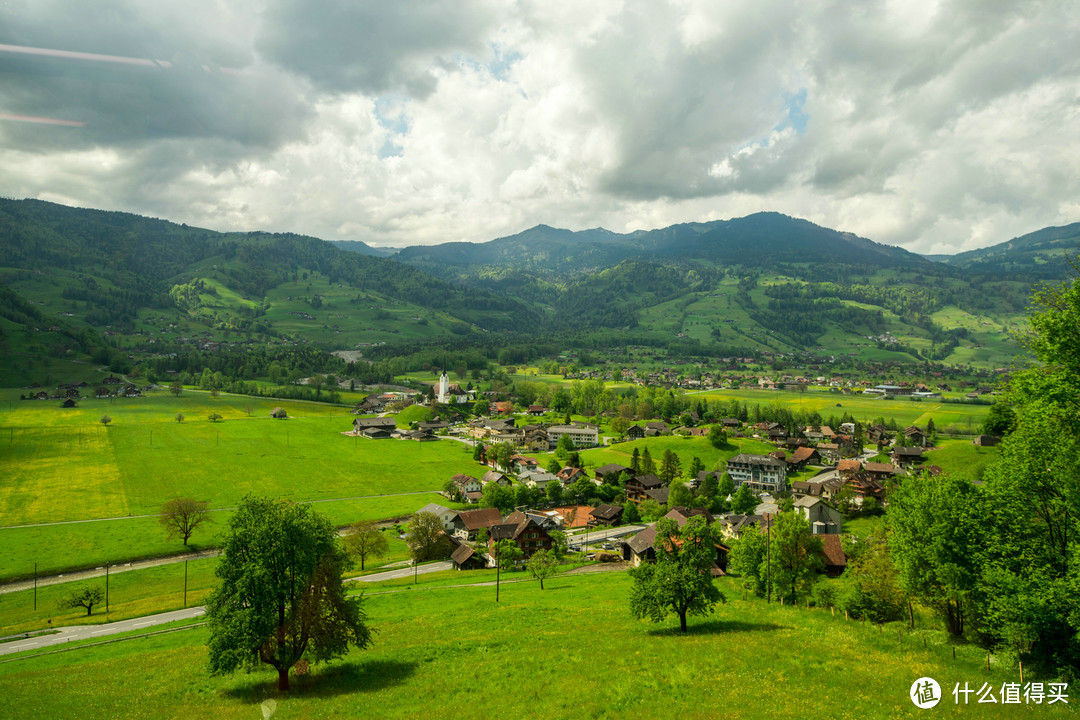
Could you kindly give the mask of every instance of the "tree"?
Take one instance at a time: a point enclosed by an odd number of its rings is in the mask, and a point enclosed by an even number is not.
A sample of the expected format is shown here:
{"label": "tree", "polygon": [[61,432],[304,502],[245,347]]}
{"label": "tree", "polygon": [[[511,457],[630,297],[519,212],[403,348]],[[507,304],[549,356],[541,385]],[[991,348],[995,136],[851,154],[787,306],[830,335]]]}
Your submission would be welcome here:
{"label": "tree", "polygon": [[472,458],[474,461],[482,463],[484,454],[483,445],[478,443],[474,447]]}
{"label": "tree", "polygon": [[486,415],[490,408],[490,403],[486,398],[482,397],[476,400],[473,406],[473,414],[478,415]]}
{"label": "tree", "polygon": [[546,468],[547,472],[552,474],[556,474],[561,471],[562,465],[557,458],[552,458],[548,464]]}
{"label": "tree", "polygon": [[344,538],[345,547],[351,556],[358,557],[361,562],[361,570],[365,570],[365,562],[368,557],[381,557],[387,554],[389,547],[387,539],[374,521],[358,521],[351,526],[350,531]]}
{"label": "tree", "polygon": [[690,467],[687,473],[688,478],[696,479],[701,472],[705,470],[705,466],[699,456],[692,456]]}
{"label": "tree", "polygon": [[774,516],[769,532],[772,534],[770,554],[773,563],[772,580],[778,595],[783,592],[787,595],[793,604],[798,602],[799,596],[809,592],[816,576],[824,567],[821,538],[813,534],[808,520],[801,514],[790,512]]}
{"label": "tree", "polygon": [[903,616],[907,601],[900,586],[896,569],[891,559],[884,527],[879,523],[866,539],[856,544],[846,544],[844,550],[850,556],[843,577],[843,589],[838,604],[856,618],[865,618],[876,624],[896,620]]}
{"label": "tree", "polygon": [[475,543],[478,548],[485,547],[488,543],[490,536],[488,528],[482,526],[477,533]]}
{"label": "tree", "polygon": [[635,446],[631,458],[631,464],[630,468],[631,472],[634,476],[642,474],[641,467],[641,457],[639,449]]}
{"label": "tree", "polygon": [[641,522],[641,515],[636,504],[630,500],[626,500],[623,505],[623,516],[622,516],[624,524],[631,524]]}
{"label": "tree", "polygon": [[719,449],[723,448],[727,443],[727,435],[725,430],[719,425],[715,425],[710,428],[708,436],[708,440],[713,447]]}
{"label": "tree", "polygon": [[640,464],[640,474],[656,474],[656,467],[648,448],[646,447],[641,455]]}
{"label": "tree", "polygon": [[166,530],[168,539],[181,538],[185,546],[196,529],[203,524],[212,522],[207,501],[201,501],[188,497],[170,499],[162,506],[158,521]]}
{"label": "tree", "polygon": [[681,531],[674,520],[666,517],[657,522],[655,547],[657,559],[656,563],[645,563],[628,571],[634,581],[630,601],[631,612],[639,619],[647,618],[659,623],[670,613],[677,615],[680,621],[680,631],[685,633],[687,628],[686,616],[704,616],[711,613],[716,603],[724,601],[723,596],[713,582],[710,571],[716,556],[716,541],[712,531],[702,516],[695,516],[688,521]]}
{"label": "tree", "polygon": [[112,418],[108,415],[104,413],[99,420],[102,425],[107,426],[112,422]]}
{"label": "tree", "polygon": [[215,412],[209,414],[208,419],[212,422],[216,422],[222,419],[221,415]]}
{"label": "tree", "polygon": [[888,546],[901,586],[908,596],[931,608],[942,617],[947,631],[958,637],[963,636],[966,617],[970,617],[979,575],[978,557],[984,541],[983,530],[986,513],[974,486],[966,479],[950,475],[934,478],[925,475],[905,480],[891,497],[887,519],[890,531]]}
{"label": "tree", "polygon": [[552,554],[558,559],[560,559],[568,552],[569,546],[565,531],[559,530],[551,530],[548,534],[552,541]]}
{"label": "tree", "polygon": [[748,484],[743,483],[735,493],[732,500],[732,511],[737,514],[751,514],[758,503],[758,498],[756,498],[750,489]]}
{"label": "tree", "polygon": [[767,549],[766,533],[756,525],[739,536],[732,544],[729,559],[729,570],[740,578],[743,589],[752,593],[759,597],[765,597],[767,593],[767,561],[771,548]]}
{"label": "tree", "polygon": [[679,481],[671,482],[669,489],[669,498],[668,503],[669,507],[683,506],[684,507],[690,507],[693,502],[693,494],[685,482]]}
{"label": "tree", "polygon": [[545,579],[555,574],[558,565],[558,561],[554,553],[546,550],[540,550],[532,555],[527,564],[527,568],[531,576],[540,581],[540,586],[543,590],[543,583]]}
{"label": "tree", "polygon": [[81,588],[69,590],[60,603],[60,608],[75,608],[80,607],[86,609],[88,618],[92,613],[93,606],[104,602],[104,590],[100,587],[94,587],[86,586]]}
{"label": "tree", "polygon": [[560,436],[555,449],[555,456],[560,460],[566,460],[575,449],[575,445],[569,435],[564,434]]}
{"label": "tree", "polygon": [[513,447],[508,442],[501,442],[496,445],[496,464],[505,471],[510,468],[511,460],[510,460],[514,453]]}
{"label": "tree", "polygon": [[681,475],[680,462],[677,455],[669,449],[664,451],[658,476],[666,483],[670,483]]}
{"label": "tree", "polygon": [[512,487],[504,487],[494,482],[489,482],[483,489],[483,493],[479,504],[481,508],[497,508],[504,513],[512,510],[516,499],[516,493]]}
{"label": "tree", "polygon": [[169,386],[169,390],[174,396],[178,397],[182,394],[183,390],[183,384],[180,379],[175,379]]}
{"label": "tree", "polygon": [[563,487],[561,482],[555,481],[548,483],[546,489],[546,495],[549,502],[553,505],[557,505],[561,503],[563,499]]}
{"label": "tree", "polygon": [[182,413],[177,413],[178,414],[174,417],[178,423],[182,423],[184,421],[185,417]]}
{"label": "tree", "polygon": [[981,433],[999,437],[1006,437],[1015,427],[1017,420],[1015,411],[1005,402],[998,402],[991,406],[982,424]]}
{"label": "tree", "polygon": [[207,602],[206,616],[210,630],[209,663],[212,674],[230,673],[264,663],[278,671],[278,690],[289,690],[289,670],[306,655],[318,662],[342,656],[351,645],[364,649],[371,641],[360,598],[346,598],[341,572],[349,566],[349,557],[338,541],[332,524],[308,505],[298,505],[282,500],[249,496],[243,500],[229,523],[216,573],[219,583]]}
{"label": "tree", "polygon": [[[430,512],[419,512],[412,515],[406,527],[406,541],[414,567],[414,585],[416,580],[415,569],[420,562],[428,560],[445,557],[449,551],[449,541],[438,516]],[[488,486],[497,484],[491,482]]]}
{"label": "tree", "polygon": [[524,553],[514,540],[507,538],[494,543],[492,547],[492,555],[496,563],[497,574],[496,585],[496,602],[498,602],[499,596],[499,586],[501,569],[505,566],[513,567],[516,563],[522,557]]}

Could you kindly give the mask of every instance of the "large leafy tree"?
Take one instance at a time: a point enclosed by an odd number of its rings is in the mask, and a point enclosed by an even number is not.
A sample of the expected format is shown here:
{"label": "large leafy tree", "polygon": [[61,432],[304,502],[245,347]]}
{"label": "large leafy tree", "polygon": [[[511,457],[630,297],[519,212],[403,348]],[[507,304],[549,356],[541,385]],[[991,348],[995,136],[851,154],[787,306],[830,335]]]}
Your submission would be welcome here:
{"label": "large leafy tree", "polygon": [[716,539],[711,528],[701,516],[694,516],[680,530],[676,522],[668,517],[656,523],[655,549],[657,559],[655,563],[645,563],[629,571],[634,581],[630,601],[631,612],[637,617],[660,622],[669,614],[673,613],[679,617],[681,632],[687,632],[687,615],[702,616],[712,613],[714,606],[725,599],[713,582],[710,570],[716,556]]}
{"label": "large leafy tree", "polygon": [[770,531],[772,536],[770,554],[773,563],[772,578],[773,585],[777,590],[777,594],[788,597],[792,603],[797,603],[800,596],[809,592],[817,575],[824,567],[821,538],[813,534],[808,520],[800,513],[786,512],[774,516]]}
{"label": "large leafy tree", "polygon": [[[984,630],[994,642],[1011,647],[1028,661],[1055,669],[1080,667],[1080,605],[1075,601],[1080,589],[1080,331],[1080,278],[1061,286],[1035,292],[1027,344],[1042,365],[1018,373],[1011,379],[1006,398],[1017,415],[1015,428],[1002,444],[999,460],[985,473],[989,532],[982,573],[986,620]],[[1073,261],[1073,268],[1080,277],[1080,267]]]}
{"label": "large leafy tree", "polygon": [[984,513],[981,500],[974,485],[966,478],[955,476],[932,477],[925,475],[904,481],[892,496],[888,516],[890,534],[888,544],[893,561],[898,571],[900,585],[908,596],[935,610],[943,619],[946,629],[955,636],[963,636],[966,619],[970,615],[978,586],[980,549],[984,541],[983,532]]}
{"label": "large leafy tree", "polygon": [[278,671],[278,690],[289,690],[289,670],[305,656],[319,662],[343,655],[350,645],[363,648],[372,641],[359,598],[346,598],[341,574],[349,565],[348,555],[338,542],[334,528],[328,520],[307,506],[274,499],[248,496],[232,517],[223,541],[221,559],[216,572],[220,584],[208,600],[206,613],[210,630],[209,657],[211,671],[217,675],[267,663]]}
{"label": "large leafy tree", "polygon": [[361,570],[365,570],[365,560],[370,557],[380,557],[386,555],[389,550],[389,545],[386,537],[374,521],[358,521],[351,526],[350,531],[344,538],[345,547],[351,555],[360,559],[361,565]]}
{"label": "large leafy tree", "polygon": [[758,503],[758,499],[754,495],[748,484],[742,484],[732,497],[732,510],[737,514],[751,514]]}

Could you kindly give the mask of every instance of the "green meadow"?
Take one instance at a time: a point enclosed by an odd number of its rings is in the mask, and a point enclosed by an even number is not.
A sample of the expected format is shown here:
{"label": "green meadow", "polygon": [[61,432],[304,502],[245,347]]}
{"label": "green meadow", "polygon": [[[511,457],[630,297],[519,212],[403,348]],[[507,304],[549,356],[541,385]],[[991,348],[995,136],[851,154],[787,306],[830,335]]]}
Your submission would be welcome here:
{"label": "green meadow", "polygon": [[[161,505],[172,497],[189,496],[208,501],[211,508],[231,509],[248,493],[264,493],[301,502],[312,501],[336,523],[403,516],[440,497],[433,493],[455,472],[476,473],[478,468],[467,445],[447,440],[425,443],[347,437],[353,417],[342,408],[322,404],[210,395],[186,391],[180,398],[167,395],[111,401],[83,400],[75,410],[61,410],[58,401],[13,401],[0,417],[0,526],[0,577],[30,576],[35,561],[42,572],[183,551],[179,543],[166,544],[155,518],[138,518],[159,512]],[[36,524],[102,519],[106,521],[44,527],[24,527]],[[285,407],[291,419],[279,420],[268,417],[271,408]],[[113,418],[107,427],[98,422],[103,413]],[[224,417],[219,423],[208,420],[210,412]],[[193,541],[206,544],[208,535],[198,534]],[[175,420],[177,412],[185,416],[183,423]]]}
{"label": "green meadow", "polygon": [[691,618],[689,633],[680,635],[674,618],[658,625],[634,619],[628,611],[629,578],[625,573],[557,576],[541,590],[536,582],[505,584],[495,604],[493,587],[428,587],[367,595],[364,605],[375,633],[373,646],[294,677],[290,693],[277,692],[272,670],[214,678],[207,673],[206,627],[0,663],[0,714],[6,717],[63,718],[248,718],[271,715],[276,719],[323,717],[442,718],[510,717],[655,718],[896,718],[921,716],[907,695],[914,680],[928,675],[941,683],[943,698],[933,714],[950,717],[1076,717],[1071,705],[955,705],[951,693],[954,683],[980,685],[1019,681],[1018,671],[995,657],[986,671],[984,654],[975,647],[959,646],[956,661],[937,628],[869,627],[825,612],[743,599],[730,581],[720,581],[729,601],[708,618]]}
{"label": "green meadow", "polygon": [[937,428],[954,428],[961,432],[977,433],[990,406],[964,403],[949,403],[927,400],[889,399],[859,394],[848,395],[820,390],[801,392],[784,390],[726,389],[689,394],[691,398],[729,401],[735,398],[750,405],[779,406],[808,413],[817,411],[826,419],[831,415],[840,416],[847,412],[859,422],[872,421],[877,418],[893,419],[902,427],[913,424],[924,427],[931,417]]}

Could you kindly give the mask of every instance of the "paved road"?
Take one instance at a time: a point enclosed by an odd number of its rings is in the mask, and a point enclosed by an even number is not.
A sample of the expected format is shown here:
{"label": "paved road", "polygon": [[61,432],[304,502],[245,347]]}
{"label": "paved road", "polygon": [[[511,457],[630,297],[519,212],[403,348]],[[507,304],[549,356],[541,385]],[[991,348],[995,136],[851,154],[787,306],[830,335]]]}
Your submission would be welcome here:
{"label": "paved road", "polygon": [[102,625],[70,626],[59,628],[59,633],[32,637],[22,640],[14,640],[0,644],[0,656],[24,651],[45,649],[75,641],[93,639],[103,639],[111,635],[138,630],[149,630],[156,626],[180,620],[197,618],[205,614],[205,605],[181,610],[141,617]]}
{"label": "paved road", "polygon": [[[355,578],[349,578],[347,582],[375,582],[394,579],[413,577],[414,573],[414,569],[410,566],[405,568],[398,569]],[[446,570],[453,569],[453,563],[449,561],[438,562],[422,565],[416,568],[416,574],[426,574]]]}
{"label": "paved road", "polygon": [[[215,549],[182,555],[148,559],[110,566],[109,575],[135,570],[139,570],[162,565],[181,563],[187,560],[199,560],[217,557],[221,552]],[[40,587],[96,578],[105,576],[105,568],[104,566],[93,569],[70,572],[58,575],[42,576],[37,579],[37,586]],[[34,580],[27,580],[0,585],[0,595],[34,588]]]}
{"label": "paved road", "polygon": [[[635,534],[646,529],[646,525],[627,525],[603,530],[589,531],[587,537],[589,544],[601,543],[608,540]],[[584,531],[579,531],[572,535],[567,536],[568,544],[575,545],[582,543],[586,540],[586,535]]]}

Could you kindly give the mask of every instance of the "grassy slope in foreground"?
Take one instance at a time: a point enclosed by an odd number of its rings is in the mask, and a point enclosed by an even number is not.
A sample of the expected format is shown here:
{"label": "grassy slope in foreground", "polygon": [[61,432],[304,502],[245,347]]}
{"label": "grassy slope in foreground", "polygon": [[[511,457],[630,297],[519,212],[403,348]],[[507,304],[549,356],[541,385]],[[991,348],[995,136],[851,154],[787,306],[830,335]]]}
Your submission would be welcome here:
{"label": "grassy slope in foreground", "polygon": [[506,585],[498,604],[493,602],[494,587],[416,590],[369,597],[366,604],[370,624],[378,630],[373,647],[294,679],[291,693],[277,694],[272,671],[218,678],[206,674],[205,628],[0,665],[0,714],[10,717],[59,718],[243,718],[258,717],[264,700],[276,701],[275,718],[323,717],[442,718],[515,717],[646,718],[700,717],[765,718],[817,717],[856,718],[917,717],[921,713],[907,697],[912,682],[921,676],[935,677],[945,692],[937,716],[1074,718],[1071,706],[954,706],[951,691],[954,683],[993,684],[1020,680],[1014,672],[998,667],[985,671],[985,657],[975,648],[961,647],[955,662],[937,632],[926,632],[930,647],[924,651],[921,630],[898,643],[895,626],[879,631],[823,612],[743,601],[727,581],[722,584],[731,601],[709,619],[693,618],[688,635],[679,636],[675,619],[658,626],[631,618],[628,609],[629,577],[620,574],[559,577],[541,591],[536,583]]}

